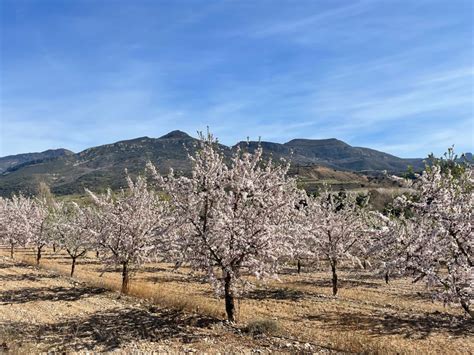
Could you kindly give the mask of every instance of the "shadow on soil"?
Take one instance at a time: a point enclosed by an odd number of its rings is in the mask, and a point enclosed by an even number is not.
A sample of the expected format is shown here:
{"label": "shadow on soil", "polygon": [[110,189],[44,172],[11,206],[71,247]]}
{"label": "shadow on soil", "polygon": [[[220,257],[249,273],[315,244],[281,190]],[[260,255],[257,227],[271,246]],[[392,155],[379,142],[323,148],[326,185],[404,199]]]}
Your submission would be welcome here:
{"label": "shadow on soil", "polygon": [[289,300],[296,301],[304,299],[308,295],[301,291],[289,289],[257,289],[250,292],[246,295],[246,298],[258,300],[268,299],[283,300]]}
{"label": "shadow on soil", "polygon": [[21,339],[21,342],[40,344],[42,351],[69,351],[90,350],[111,351],[125,344],[135,341],[146,340],[155,342],[166,340],[178,339],[180,343],[191,343],[201,336],[198,328],[205,328],[218,321],[216,319],[185,315],[177,311],[161,310],[155,314],[143,309],[113,309],[108,311],[96,313],[86,318],[75,319],[50,325],[36,325],[25,323],[0,323],[0,334],[15,334],[11,342],[6,344],[11,348],[19,346],[20,340],[16,344],[16,339]]}
{"label": "shadow on soil", "polygon": [[[343,288],[359,288],[357,287],[374,289],[384,286],[379,283],[353,279],[340,279],[338,283],[338,287],[342,289]],[[314,280],[306,279],[289,282],[285,283],[296,285],[310,286],[326,288],[332,288],[332,282],[329,275],[327,279],[316,279]]]}
{"label": "shadow on soil", "polygon": [[321,322],[317,327],[333,329],[334,331],[341,330],[364,330],[379,336],[383,336],[395,334],[403,335],[407,338],[423,339],[434,333],[447,333],[453,336],[470,336],[474,335],[474,321],[468,318],[458,317],[439,312],[422,314],[398,314],[362,315],[353,313],[329,314],[321,314],[309,316],[306,319]]}
{"label": "shadow on soil", "polygon": [[0,303],[15,304],[19,304],[37,301],[74,301],[83,298],[101,294],[109,291],[103,289],[88,287],[78,287],[74,288],[66,287],[46,287],[34,288],[28,287],[30,288],[24,288],[12,290],[4,291],[0,293]]}
{"label": "shadow on soil", "polygon": [[[18,281],[26,281],[35,282],[40,281],[46,279],[54,279],[59,277],[58,275],[50,274],[32,275],[34,274],[7,274],[5,275],[0,275],[0,281],[6,282],[13,281],[13,282]],[[1,295],[0,293],[0,298],[3,293],[3,291]]]}

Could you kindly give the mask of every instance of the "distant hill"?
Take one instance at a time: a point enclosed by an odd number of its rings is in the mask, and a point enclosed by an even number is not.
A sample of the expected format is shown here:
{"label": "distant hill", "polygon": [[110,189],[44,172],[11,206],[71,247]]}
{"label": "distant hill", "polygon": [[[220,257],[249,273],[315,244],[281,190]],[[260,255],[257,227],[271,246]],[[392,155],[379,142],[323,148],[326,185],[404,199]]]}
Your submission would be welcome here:
{"label": "distant hill", "polygon": [[[33,155],[42,153],[22,154],[14,157],[25,156],[21,161],[18,157],[15,161],[10,157],[0,158],[5,167],[0,176],[0,195],[7,196],[17,192],[34,193],[38,185],[42,181],[50,185],[53,192],[59,195],[83,193],[85,187],[97,191],[103,190],[109,186],[115,189],[125,185],[123,170],[127,169],[132,174],[137,174],[143,171],[147,161],[152,161],[162,173],[167,173],[171,167],[180,174],[189,174],[191,169],[188,153],[193,153],[197,148],[198,140],[181,131],[173,131],[159,138],[142,137],[94,147],[75,154],[65,149],[46,152],[57,152],[42,157]],[[365,175],[374,173],[380,175],[380,171],[386,170],[392,173],[404,173],[411,164],[417,171],[422,168],[422,159],[404,159],[371,149],[354,147],[336,139],[313,140],[305,139],[295,139],[283,144],[268,142],[240,142],[234,147],[220,146],[224,153],[229,156],[232,150],[238,145],[246,149],[253,150],[261,143],[266,158],[271,156],[276,160],[283,158],[292,161],[292,174],[298,174],[302,180],[310,182],[316,179],[331,181],[358,187],[370,186],[372,180]],[[28,160],[27,156],[37,157]]]}
{"label": "distant hill", "polygon": [[22,154],[12,155],[0,157],[0,174],[10,169],[13,169],[19,166],[30,163],[59,157],[74,154],[74,153],[66,149],[52,149],[41,152],[29,153]]}
{"label": "distant hill", "polygon": [[[333,138],[329,139],[314,140],[310,139],[295,139],[283,144],[268,142],[248,142],[250,149],[254,149],[261,143],[266,155],[271,155],[276,158],[283,158],[290,159],[296,164],[306,165],[315,164],[333,168],[338,170],[371,173],[385,170],[391,173],[401,173],[407,170],[408,165],[412,166],[415,170],[422,170],[424,166],[423,159],[404,159],[372,149],[359,147],[353,147],[342,141]],[[239,142],[238,145],[243,146],[247,145],[247,142]]]}

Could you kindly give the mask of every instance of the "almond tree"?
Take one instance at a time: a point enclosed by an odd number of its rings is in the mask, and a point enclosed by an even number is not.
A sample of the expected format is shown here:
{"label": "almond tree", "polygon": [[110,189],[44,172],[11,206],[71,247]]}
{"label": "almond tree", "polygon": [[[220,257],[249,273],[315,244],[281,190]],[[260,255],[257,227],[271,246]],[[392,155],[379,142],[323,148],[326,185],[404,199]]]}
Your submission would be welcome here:
{"label": "almond tree", "polygon": [[409,255],[411,266],[417,273],[417,279],[424,279],[431,285],[441,285],[441,290],[437,289],[436,295],[446,302],[458,301],[467,313],[473,316],[471,305],[474,294],[473,286],[474,282],[473,252],[474,244],[472,220],[472,213],[474,206],[474,186],[473,167],[459,164],[450,149],[447,160],[436,160],[431,167],[427,167],[424,173],[415,182],[413,186],[417,191],[415,198],[402,198],[398,200],[402,205],[414,209],[414,220],[418,230],[416,234],[416,245]]}
{"label": "almond tree", "polygon": [[379,212],[371,212],[370,219],[372,227],[370,237],[370,242],[367,251],[367,256],[376,261],[376,271],[384,275],[385,282],[388,284],[391,276],[395,274],[403,275],[409,272],[413,272],[413,263],[412,256],[416,255],[420,247],[416,241],[417,235],[423,228],[423,221],[416,222],[412,219],[408,218],[404,215],[396,216],[392,214],[384,215]]}
{"label": "almond tree", "polygon": [[27,199],[21,195],[15,195],[10,199],[0,198],[0,229],[1,239],[10,246],[10,255],[12,259],[14,256],[14,249],[16,245],[25,245],[25,216],[26,210],[25,210]]}
{"label": "almond tree", "polygon": [[364,216],[363,208],[358,205],[355,196],[342,192],[338,194],[332,193],[325,189],[320,195],[316,197],[308,196],[307,201],[307,206],[301,211],[304,215],[302,224],[304,231],[303,238],[306,240],[308,251],[314,258],[324,260],[328,262],[331,268],[332,276],[332,292],[335,297],[338,291],[338,281],[337,268],[343,262],[347,261],[360,263],[359,256],[363,254],[366,246],[368,230]]}
{"label": "almond tree", "polygon": [[32,198],[19,195],[12,198],[7,204],[7,208],[8,214],[6,219],[7,223],[6,229],[11,247],[11,254],[13,257],[13,248],[15,244],[32,245],[36,251],[36,262],[39,264],[44,246],[47,245],[51,238],[49,227],[54,206],[51,206],[46,200],[37,198]]}
{"label": "almond tree", "polygon": [[106,194],[98,195],[86,190],[99,210],[100,223],[92,225],[92,231],[95,235],[96,241],[103,251],[100,256],[104,262],[122,265],[122,282],[121,293],[128,293],[131,273],[143,263],[151,258],[169,223],[167,203],[154,192],[148,189],[147,182],[143,177],[138,177],[135,182],[127,175],[128,190],[121,190],[115,194],[109,189]]}
{"label": "almond tree", "polygon": [[246,273],[254,274],[258,279],[274,275],[281,255],[288,255],[290,246],[287,226],[292,222],[290,217],[294,210],[295,180],[287,178],[288,164],[275,165],[272,161],[263,161],[261,146],[253,153],[236,148],[228,164],[214,137],[209,132],[207,136],[200,135],[200,150],[191,158],[193,165],[192,177],[176,177],[172,172],[166,177],[161,177],[150,163],[149,167],[173,205],[180,228],[175,230],[175,242],[177,250],[184,261],[189,262],[192,267],[206,272],[217,293],[224,295],[227,318],[230,322],[235,322],[235,297],[247,284],[242,277]]}
{"label": "almond tree", "polygon": [[42,249],[52,240],[52,234],[50,229],[55,206],[50,205],[45,199],[33,198],[25,198],[24,203],[24,226],[25,230],[26,244],[34,247],[36,251],[36,262],[38,266],[42,256]]}
{"label": "almond tree", "polygon": [[90,222],[91,220],[90,216],[92,212],[89,208],[85,207],[81,208],[75,203],[65,203],[60,205],[56,212],[53,224],[53,227],[56,234],[55,242],[62,248],[66,250],[71,260],[71,271],[70,276],[73,277],[77,259],[83,257],[93,245],[93,241]]}
{"label": "almond tree", "polygon": [[10,248],[11,258],[15,257],[14,256],[14,248],[16,241],[15,235],[13,232],[13,226],[10,220],[12,215],[11,210],[11,204],[9,200],[0,196],[0,242],[3,244],[9,244]]}

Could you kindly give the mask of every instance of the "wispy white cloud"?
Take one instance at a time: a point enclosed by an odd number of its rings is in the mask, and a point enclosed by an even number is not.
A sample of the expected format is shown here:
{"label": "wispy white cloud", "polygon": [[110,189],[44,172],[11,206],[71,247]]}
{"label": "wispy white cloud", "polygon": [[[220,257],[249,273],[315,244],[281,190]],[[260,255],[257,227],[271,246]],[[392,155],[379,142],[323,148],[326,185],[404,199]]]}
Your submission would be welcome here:
{"label": "wispy white cloud", "polygon": [[32,17],[29,9],[22,11],[19,19],[5,25],[5,53],[1,67],[2,92],[0,96],[0,155],[63,146],[77,151],[91,146],[144,135],[159,136],[173,129],[181,129],[191,133],[209,126],[225,144],[233,144],[248,137],[283,142],[295,137],[318,138],[336,137],[352,144],[384,149],[391,153],[406,156],[423,156],[432,151],[440,153],[453,143],[463,150],[472,150],[473,92],[472,45],[472,18],[467,15],[466,6],[449,7],[441,2],[382,2],[374,1],[282,3],[275,7],[273,2],[200,2],[184,7],[173,4],[127,3],[113,8],[105,2],[80,11],[63,11],[55,8]]}

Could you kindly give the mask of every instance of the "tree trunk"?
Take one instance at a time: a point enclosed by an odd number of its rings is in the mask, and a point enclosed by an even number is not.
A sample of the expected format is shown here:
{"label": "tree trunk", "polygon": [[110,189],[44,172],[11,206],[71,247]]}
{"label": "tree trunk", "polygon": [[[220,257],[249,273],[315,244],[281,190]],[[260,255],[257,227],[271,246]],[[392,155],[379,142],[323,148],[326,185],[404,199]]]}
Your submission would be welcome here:
{"label": "tree trunk", "polygon": [[42,247],[44,246],[39,246],[37,249],[37,251],[36,262],[38,266],[40,264],[40,260],[42,256],[41,251],[42,251]]}
{"label": "tree trunk", "polygon": [[12,260],[14,257],[14,245],[15,244],[11,243],[10,253],[11,255]]}
{"label": "tree trunk", "polygon": [[53,243],[53,251],[55,254],[56,250],[56,245],[57,244]]}
{"label": "tree trunk", "polygon": [[301,267],[302,267],[300,259],[298,259],[297,262],[297,271],[299,275],[301,272]]}
{"label": "tree trunk", "polygon": [[232,287],[232,277],[230,273],[224,271],[225,277],[224,281],[225,301],[225,307],[228,321],[231,322],[235,322],[235,310],[234,297]]}
{"label": "tree trunk", "polygon": [[129,288],[129,275],[128,264],[127,262],[123,262],[122,279],[122,284],[121,293],[126,294],[128,294]]}
{"label": "tree trunk", "polygon": [[76,261],[76,257],[72,257],[72,263],[70,276],[73,277],[73,276],[75,269]]}
{"label": "tree trunk", "polygon": [[389,271],[386,271],[385,276],[385,281],[387,285],[389,282]]}
{"label": "tree trunk", "polygon": [[338,278],[336,270],[337,265],[337,261],[331,261],[332,277],[332,282],[333,296],[336,296],[338,291],[338,285],[337,287]]}
{"label": "tree trunk", "polygon": [[367,262],[364,258],[362,265],[364,270],[368,269],[367,268]]}
{"label": "tree trunk", "polygon": [[474,311],[471,310],[470,307],[469,301],[468,301],[462,297],[460,301],[462,307],[468,315],[472,318],[474,318]]}
{"label": "tree trunk", "polygon": [[100,251],[96,250],[96,258],[99,258],[99,252]]}

